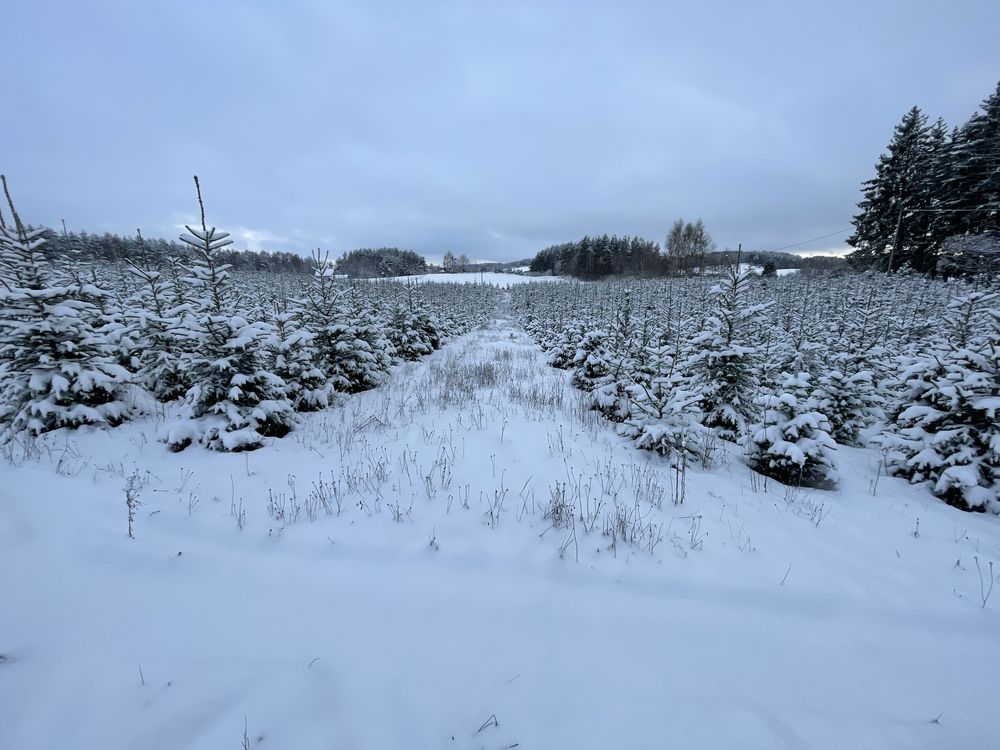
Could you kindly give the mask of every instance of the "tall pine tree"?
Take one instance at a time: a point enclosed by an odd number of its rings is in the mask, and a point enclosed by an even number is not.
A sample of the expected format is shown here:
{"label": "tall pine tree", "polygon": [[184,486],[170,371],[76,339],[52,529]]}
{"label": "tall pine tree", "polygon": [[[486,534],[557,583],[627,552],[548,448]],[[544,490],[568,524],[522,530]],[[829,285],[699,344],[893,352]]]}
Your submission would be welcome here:
{"label": "tall pine tree", "polygon": [[1000,82],[996,91],[982,102],[980,109],[956,132],[950,156],[950,169],[944,184],[942,206],[950,215],[950,235],[978,234],[988,230],[1000,231]]}
{"label": "tall pine tree", "polygon": [[856,249],[848,258],[858,266],[894,270],[914,262],[924,266],[928,240],[923,226],[927,219],[919,214],[930,207],[929,198],[921,187],[926,185],[934,168],[930,134],[925,115],[914,106],[895,128],[892,141],[876,165],[876,175],[863,184],[863,200],[859,204],[860,211],[852,220],[855,231],[846,242]]}

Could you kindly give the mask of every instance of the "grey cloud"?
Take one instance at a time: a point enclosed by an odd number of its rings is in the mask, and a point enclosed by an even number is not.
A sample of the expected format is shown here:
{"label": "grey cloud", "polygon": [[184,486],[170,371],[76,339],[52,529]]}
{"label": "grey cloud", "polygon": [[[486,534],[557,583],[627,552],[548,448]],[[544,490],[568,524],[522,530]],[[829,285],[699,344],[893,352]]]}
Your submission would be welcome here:
{"label": "grey cloud", "polygon": [[[903,112],[914,104],[957,125],[969,116],[997,82],[1000,4],[974,0],[946,8],[928,1],[829,4],[686,2],[346,2],[90,3],[38,1],[8,8],[4,23],[10,30],[0,54],[8,88],[1,167],[11,177],[26,217],[56,226],[63,217],[71,227],[174,234],[177,217],[193,213],[192,172],[202,176],[210,219],[250,245],[306,251],[319,245],[336,253],[358,246],[399,245],[437,256],[449,249],[478,258],[520,258],[549,243],[605,231],[662,238],[674,217],[702,217],[720,246],[763,248],[785,245],[847,227],[863,181]],[[835,237],[809,247],[839,248]]]}

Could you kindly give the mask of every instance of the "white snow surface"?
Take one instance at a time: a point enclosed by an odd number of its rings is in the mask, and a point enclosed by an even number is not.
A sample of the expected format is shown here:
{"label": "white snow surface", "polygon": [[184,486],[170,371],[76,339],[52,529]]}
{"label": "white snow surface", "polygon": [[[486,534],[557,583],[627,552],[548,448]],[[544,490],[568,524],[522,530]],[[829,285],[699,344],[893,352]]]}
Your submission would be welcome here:
{"label": "white snow surface", "polygon": [[[759,265],[740,263],[740,270],[757,274],[762,274],[765,267]],[[797,268],[776,268],[776,275],[780,277],[785,276],[799,274],[801,269]]]}
{"label": "white snow surface", "polygon": [[372,281],[392,281],[404,283],[435,283],[476,284],[483,283],[506,288],[516,284],[560,282],[567,280],[563,277],[555,276],[530,276],[519,274],[492,272],[463,272],[461,273],[439,273],[394,277],[386,279],[372,279]]}
{"label": "white snow surface", "polygon": [[[48,434],[35,455],[0,464],[0,748],[205,749],[242,747],[244,728],[252,748],[964,748],[1000,748],[1000,592],[983,607],[976,565],[1000,575],[1000,524],[995,516],[962,513],[935,499],[925,487],[878,475],[878,451],[838,447],[839,490],[798,492],[752,477],[731,445],[713,470],[688,470],[684,505],[671,504],[673,474],[664,460],[617,437],[524,334],[502,321],[457,340],[423,361],[398,367],[387,384],[302,419],[297,431],[250,454],[221,454],[196,447],[175,455],[155,440],[160,417],[110,429]],[[614,497],[658,528],[663,541],[641,550],[585,528],[580,511],[614,507]],[[545,510],[563,483],[576,503],[572,528],[554,528]],[[137,469],[143,481],[133,540],[127,534],[125,479]]]}

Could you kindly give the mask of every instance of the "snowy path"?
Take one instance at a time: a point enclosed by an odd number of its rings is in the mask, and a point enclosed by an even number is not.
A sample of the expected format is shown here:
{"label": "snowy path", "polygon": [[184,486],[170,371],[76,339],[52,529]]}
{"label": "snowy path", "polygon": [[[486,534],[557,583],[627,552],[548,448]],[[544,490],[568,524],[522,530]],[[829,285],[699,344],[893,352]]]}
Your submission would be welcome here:
{"label": "snowy path", "polygon": [[[658,458],[631,448],[594,415],[525,335],[503,322],[453,342],[426,361],[398,368],[390,384],[305,420],[293,435],[252,454],[165,453],[152,420],[115,430],[49,438],[50,449],[19,467],[0,466],[0,748],[240,748],[245,724],[252,748],[705,748],[1000,747],[1000,592],[982,609],[974,556],[1000,574],[1000,525],[995,517],[963,514],[900,482],[882,478],[871,496],[879,456],[871,451],[841,450],[842,487],[834,493],[789,493],[777,485],[759,489],[733,455],[709,472],[688,472],[685,505],[672,505],[671,474]],[[127,538],[123,483],[136,467],[145,478],[134,541]],[[576,508],[571,527],[552,528],[551,500],[563,487]],[[635,543],[601,534],[616,500],[636,536]]]}

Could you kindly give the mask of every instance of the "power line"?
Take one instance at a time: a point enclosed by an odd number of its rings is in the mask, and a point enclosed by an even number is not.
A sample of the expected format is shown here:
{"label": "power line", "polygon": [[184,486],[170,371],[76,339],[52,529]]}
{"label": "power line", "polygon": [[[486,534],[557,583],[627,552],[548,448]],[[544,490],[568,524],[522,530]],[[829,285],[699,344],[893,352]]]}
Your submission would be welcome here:
{"label": "power line", "polygon": [[956,208],[907,208],[906,211],[913,212],[940,212],[944,213],[959,212],[999,211],[1000,211],[1000,206],[995,207],[987,206],[979,206],[981,207],[964,209]]}
{"label": "power line", "polygon": [[[941,207],[933,208],[908,208],[903,211],[907,212],[949,213],[956,212],[1000,211],[1000,206],[996,207],[990,206],[981,206],[976,208],[945,208]],[[838,235],[851,230],[854,227],[849,227],[806,240],[801,241],[773,249],[771,252],[777,252],[801,246],[806,244]]]}
{"label": "power line", "polygon": [[773,249],[772,252],[776,252],[806,244],[816,241],[829,238],[851,230],[852,228],[848,227],[825,235],[794,243],[781,247]]}
{"label": "power line", "polygon": [[[908,208],[904,210],[907,212],[921,212],[936,213],[998,211],[1000,207],[984,206],[964,209],[958,208],[945,208],[941,207],[933,208]],[[845,232],[851,231],[854,227],[849,227],[809,239],[790,244],[770,250],[770,252],[778,252],[832,237],[836,236]]]}

